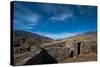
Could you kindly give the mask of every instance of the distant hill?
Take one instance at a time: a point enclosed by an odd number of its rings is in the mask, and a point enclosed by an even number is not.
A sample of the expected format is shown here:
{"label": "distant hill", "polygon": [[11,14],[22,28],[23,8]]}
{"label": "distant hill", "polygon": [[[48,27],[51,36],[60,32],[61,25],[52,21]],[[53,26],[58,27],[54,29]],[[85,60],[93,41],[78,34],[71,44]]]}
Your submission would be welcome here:
{"label": "distant hill", "polygon": [[28,43],[31,43],[33,45],[34,44],[36,44],[34,45],[39,44],[52,41],[52,39],[48,37],[42,36],[38,34],[30,32],[18,30],[14,30],[16,31],[13,31],[13,42],[15,46],[19,41],[19,44],[23,42],[21,41],[24,41]]}
{"label": "distant hill", "polygon": [[91,31],[92,32],[81,33],[83,34],[78,34],[78,35],[67,38],[68,39],[76,40],[83,41],[93,40],[97,39],[97,32]]}
{"label": "distant hill", "polygon": [[38,38],[42,39],[53,40],[51,38],[40,35],[35,33],[24,31],[19,30],[15,30],[13,33],[15,36],[28,38]]}

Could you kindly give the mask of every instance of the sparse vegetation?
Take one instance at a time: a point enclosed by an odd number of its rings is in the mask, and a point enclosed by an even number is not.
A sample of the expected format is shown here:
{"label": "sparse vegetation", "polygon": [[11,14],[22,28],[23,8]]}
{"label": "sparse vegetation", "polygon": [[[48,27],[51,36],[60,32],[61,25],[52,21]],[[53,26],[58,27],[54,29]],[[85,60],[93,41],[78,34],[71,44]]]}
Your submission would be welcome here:
{"label": "sparse vegetation", "polygon": [[[68,39],[72,40],[67,43],[69,44],[73,42],[73,40],[76,40],[77,44],[79,42],[77,41],[84,42],[84,45],[79,48],[81,49],[82,47],[82,53],[81,51],[82,56],[78,56],[74,59],[70,57],[69,59],[70,52],[69,54],[69,49],[66,47],[65,46],[66,43],[64,42],[59,43],[60,41],[63,41],[61,40],[55,41],[58,42],[58,43],[50,44],[52,45],[48,45],[44,47],[43,46],[43,50],[44,48],[48,53],[49,54],[55,59],[58,61],[56,62],[70,62],[83,61],[92,60],[96,60],[97,46],[97,41],[95,36],[93,36],[97,34],[90,34],[89,32],[89,35],[85,33],[86,34],[82,35],[74,36]],[[47,37],[41,36],[36,34],[32,35],[32,33],[28,32],[27,32],[18,31],[14,32],[13,38],[14,38],[13,42],[14,48],[14,55],[15,61],[17,60],[16,56],[19,55],[23,54],[23,57],[25,53],[25,55],[28,54],[29,54],[27,57],[25,56],[25,58],[29,57],[29,55],[31,56],[31,54],[35,56],[36,53],[41,52],[42,48],[42,47],[39,45],[44,45],[46,43],[53,42],[52,39],[51,39]],[[18,61],[19,63],[22,59],[23,61],[22,57],[23,59],[22,55],[21,57],[17,56],[19,57]],[[94,56],[91,56],[91,52],[92,54]],[[40,46],[39,48],[36,46]],[[41,61],[42,56],[40,59]],[[85,55],[89,54],[88,55],[88,56]],[[17,63],[16,61],[15,65]],[[73,56],[75,55],[74,53]],[[65,40],[67,41],[67,39]],[[43,55],[45,55],[44,53]],[[85,59],[82,59],[83,58]]]}

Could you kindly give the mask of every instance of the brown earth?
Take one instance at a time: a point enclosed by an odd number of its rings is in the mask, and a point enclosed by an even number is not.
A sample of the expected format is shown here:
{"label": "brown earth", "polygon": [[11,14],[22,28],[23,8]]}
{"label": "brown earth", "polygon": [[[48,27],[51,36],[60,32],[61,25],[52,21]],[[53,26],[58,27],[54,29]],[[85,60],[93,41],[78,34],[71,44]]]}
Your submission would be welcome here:
{"label": "brown earth", "polygon": [[82,62],[93,61],[97,61],[97,54],[95,53],[91,53],[89,54],[82,55],[84,54],[82,54],[78,56],[75,56],[71,58],[65,58],[58,63],[63,63],[76,62]]}

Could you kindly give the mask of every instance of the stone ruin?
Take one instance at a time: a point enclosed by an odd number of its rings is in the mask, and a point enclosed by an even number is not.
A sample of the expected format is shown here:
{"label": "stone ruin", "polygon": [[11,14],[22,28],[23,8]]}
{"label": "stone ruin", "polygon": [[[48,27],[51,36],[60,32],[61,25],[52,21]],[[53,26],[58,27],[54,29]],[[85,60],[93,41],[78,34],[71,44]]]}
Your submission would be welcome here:
{"label": "stone ruin", "polygon": [[[21,50],[27,50],[28,52],[26,54],[25,58],[23,58],[24,56],[24,54],[19,57],[19,55],[17,59],[15,57],[14,61],[15,60],[22,59],[20,60],[21,62],[18,61],[13,64],[18,65],[25,65],[40,64],[46,64],[57,63],[65,58],[68,58],[66,57],[71,58],[75,56],[79,56],[78,55],[86,53],[87,50],[87,54],[89,52],[91,52],[90,48],[86,48],[88,47],[86,43],[87,42],[82,41],[70,40],[66,40],[56,43],[54,43],[43,46],[34,46],[30,48],[30,51],[28,51],[28,48],[24,49]],[[31,57],[29,59],[25,60],[27,57]]]}

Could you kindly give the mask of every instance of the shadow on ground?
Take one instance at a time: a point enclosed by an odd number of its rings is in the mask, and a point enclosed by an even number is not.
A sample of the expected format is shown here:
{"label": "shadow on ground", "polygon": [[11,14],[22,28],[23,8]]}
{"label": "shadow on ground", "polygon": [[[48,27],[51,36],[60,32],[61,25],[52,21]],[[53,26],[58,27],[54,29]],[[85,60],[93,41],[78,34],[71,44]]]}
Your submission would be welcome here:
{"label": "shadow on ground", "polygon": [[49,64],[58,63],[46,50],[42,48],[41,49],[42,51],[31,59],[24,64],[25,65],[30,65],[43,64]]}

